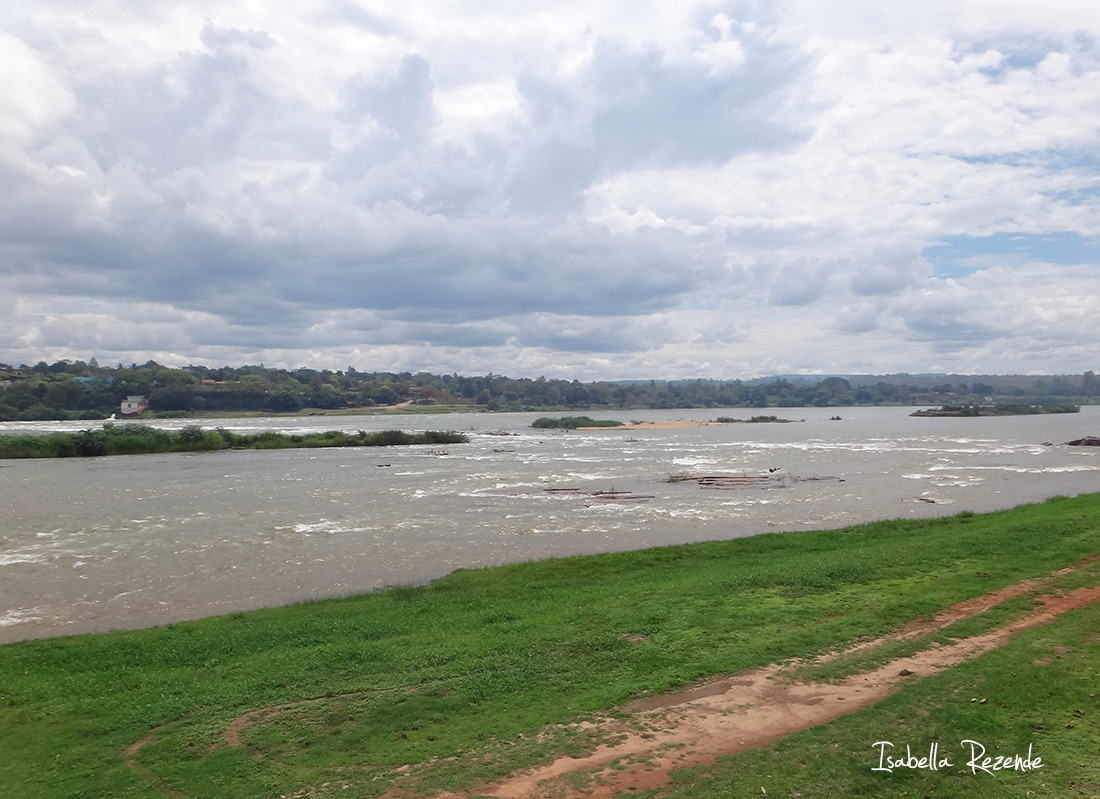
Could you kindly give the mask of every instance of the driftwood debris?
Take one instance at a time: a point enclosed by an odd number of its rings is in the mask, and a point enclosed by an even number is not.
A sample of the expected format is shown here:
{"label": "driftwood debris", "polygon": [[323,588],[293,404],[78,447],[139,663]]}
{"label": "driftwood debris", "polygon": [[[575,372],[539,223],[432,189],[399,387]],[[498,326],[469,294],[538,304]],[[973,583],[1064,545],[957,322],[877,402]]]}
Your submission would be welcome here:
{"label": "driftwood debris", "polygon": [[614,495],[601,495],[595,494],[587,498],[584,503],[587,506],[598,505],[621,504],[638,504],[648,502],[656,497],[653,495],[636,495],[625,492]]}
{"label": "driftwood debris", "polygon": [[666,482],[673,483],[691,481],[697,483],[701,488],[726,490],[752,488],[767,489],[788,488],[797,482],[831,481],[846,482],[843,478],[828,476],[798,477],[786,472],[781,472],[777,469],[770,469],[768,474],[738,474],[698,475],[687,473],[669,475]]}
{"label": "driftwood debris", "polygon": [[692,481],[697,483],[701,488],[727,490],[745,488],[782,488],[789,487],[790,481],[790,475],[773,472],[765,475],[731,475],[727,474],[711,475],[677,474],[671,475],[666,482],[679,482]]}
{"label": "driftwood debris", "polygon": [[1100,446],[1100,436],[1086,436],[1080,439],[1070,441],[1065,443],[1071,446]]}
{"label": "driftwood debris", "polygon": [[611,504],[629,504],[647,502],[655,497],[655,495],[642,495],[634,494],[630,491],[610,490],[589,490],[576,487],[566,488],[545,488],[545,492],[560,495],[573,495],[583,498],[585,506]]}
{"label": "driftwood debris", "polygon": [[700,477],[696,481],[701,488],[710,489],[720,489],[724,490],[753,487],[760,488],[780,488],[788,487],[782,476],[774,474],[766,475],[738,476],[717,475]]}

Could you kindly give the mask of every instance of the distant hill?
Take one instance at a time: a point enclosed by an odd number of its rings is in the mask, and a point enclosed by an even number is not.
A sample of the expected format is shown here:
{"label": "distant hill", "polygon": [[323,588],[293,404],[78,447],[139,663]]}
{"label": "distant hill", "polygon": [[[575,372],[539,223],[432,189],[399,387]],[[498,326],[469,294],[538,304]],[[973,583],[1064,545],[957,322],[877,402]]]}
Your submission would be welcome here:
{"label": "distant hill", "polygon": [[171,368],[152,361],[139,365],[104,367],[93,361],[62,361],[17,367],[0,364],[0,420],[103,419],[120,410],[120,402],[132,394],[148,398],[148,415],[185,417],[233,412],[305,413],[401,406],[404,410],[571,411],[592,409],[844,407],[862,405],[955,406],[1100,404],[1100,380],[1094,372],[1058,376],[921,374],[859,375],[790,374],[748,379],[629,380],[581,382],[577,380],[514,378],[494,374],[472,376],[420,373],[363,372],[349,366],[346,370],[284,369],[260,366]]}

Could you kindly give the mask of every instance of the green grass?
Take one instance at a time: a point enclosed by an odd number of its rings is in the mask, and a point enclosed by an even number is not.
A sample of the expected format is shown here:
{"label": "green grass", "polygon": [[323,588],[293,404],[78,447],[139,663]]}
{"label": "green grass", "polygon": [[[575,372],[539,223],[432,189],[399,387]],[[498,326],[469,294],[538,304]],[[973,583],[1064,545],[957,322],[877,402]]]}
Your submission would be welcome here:
{"label": "green grass", "polygon": [[[1100,549],[1100,495],[1088,495],[993,513],[920,521],[886,521],[832,531],[767,534],[750,538],[455,572],[430,584],[135,631],[24,642],[0,646],[0,797],[188,797],[214,799],[290,795],[375,797],[398,782],[414,793],[468,788],[565,752],[581,755],[599,742],[579,721],[637,697],[683,686],[701,678],[829,651],[846,642],[881,635],[916,617],[928,617],[956,602],[1065,566]],[[1079,774],[1066,753],[1073,752],[1090,780],[1100,759],[1096,722],[1100,709],[1074,687],[1096,677],[1092,658],[1063,658],[1056,670],[1030,670],[1031,658],[1008,660],[1001,672],[975,666],[954,701],[957,669],[906,688],[907,701],[894,700],[790,741],[695,774],[696,788],[677,782],[683,796],[755,796],[770,774],[768,795],[897,795],[904,790],[931,791],[924,777],[870,773],[870,743],[895,735],[898,743],[988,735],[989,742],[1016,748],[1034,723],[1043,724],[1043,749],[1054,757],[1037,778],[1063,787]],[[968,703],[972,693],[1007,702],[1019,716],[1006,728],[992,726],[993,708]],[[242,748],[229,747],[222,733],[239,714],[270,706],[241,731]],[[1063,638],[1090,657],[1085,620]],[[1071,704],[1089,715],[1068,730],[1062,717]],[[150,738],[127,766],[126,749],[147,734]],[[1030,677],[1018,686],[1007,677],[1009,664]],[[913,718],[914,706],[931,714]],[[999,610],[1009,617],[1023,606]]]}
{"label": "green grass", "polygon": [[176,433],[140,424],[117,425],[108,423],[100,430],[85,430],[75,433],[55,433],[39,435],[0,435],[0,459],[81,457],[172,452],[193,452],[229,449],[272,449],[465,443],[469,439],[462,433],[429,431],[421,433],[408,433],[398,430],[350,433],[335,431],[297,435],[289,435],[269,431],[253,434],[239,434],[220,427],[211,431],[190,424]]}

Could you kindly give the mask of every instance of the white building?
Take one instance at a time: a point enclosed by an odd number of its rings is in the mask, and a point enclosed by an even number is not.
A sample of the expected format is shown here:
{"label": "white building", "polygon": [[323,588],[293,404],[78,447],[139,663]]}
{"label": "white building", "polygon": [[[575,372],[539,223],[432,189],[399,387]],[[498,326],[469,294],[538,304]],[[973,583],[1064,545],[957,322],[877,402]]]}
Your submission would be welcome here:
{"label": "white building", "polygon": [[120,411],[121,415],[126,416],[137,416],[147,409],[148,405],[146,398],[141,395],[131,395],[121,402]]}

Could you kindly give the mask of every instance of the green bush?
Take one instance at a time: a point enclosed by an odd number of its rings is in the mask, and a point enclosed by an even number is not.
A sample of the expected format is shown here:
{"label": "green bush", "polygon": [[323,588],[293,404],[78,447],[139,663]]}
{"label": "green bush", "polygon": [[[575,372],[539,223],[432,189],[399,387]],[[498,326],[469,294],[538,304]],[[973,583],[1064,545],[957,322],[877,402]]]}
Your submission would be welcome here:
{"label": "green bush", "polygon": [[541,417],[533,422],[531,427],[535,428],[558,429],[576,429],[582,427],[615,427],[624,425],[621,421],[605,420],[598,420],[585,416],[578,416],[574,417]]}
{"label": "green bush", "polygon": [[469,441],[468,437],[464,434],[453,431],[428,431],[420,435],[424,438],[423,443],[430,444],[446,444],[465,443]]}
{"label": "green bush", "polygon": [[201,427],[194,425],[187,425],[178,432],[177,436],[179,441],[186,446],[193,447],[199,445],[203,442],[204,432]]}
{"label": "green bush", "polygon": [[106,434],[102,431],[85,430],[78,433],[73,437],[73,441],[76,455],[83,456],[98,456],[107,454],[107,439]]}
{"label": "green bush", "polygon": [[371,445],[380,446],[403,445],[412,443],[409,434],[399,430],[387,430],[374,434],[367,439]]}

